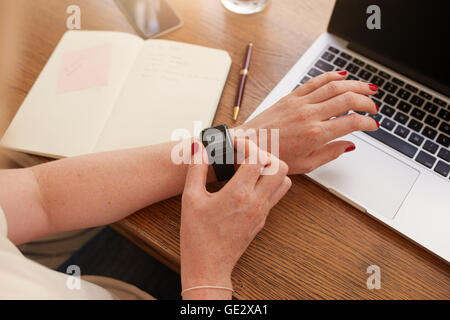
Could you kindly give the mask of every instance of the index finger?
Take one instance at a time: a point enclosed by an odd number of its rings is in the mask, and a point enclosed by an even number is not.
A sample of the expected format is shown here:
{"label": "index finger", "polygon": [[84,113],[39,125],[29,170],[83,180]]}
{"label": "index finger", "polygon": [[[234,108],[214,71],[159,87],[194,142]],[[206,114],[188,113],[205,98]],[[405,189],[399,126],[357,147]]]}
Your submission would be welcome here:
{"label": "index finger", "polygon": [[307,81],[307,82],[297,88],[293,93],[300,96],[304,96],[312,92],[330,82],[338,80],[343,80],[347,77],[348,73],[345,69],[341,71],[333,71],[324,73]]}
{"label": "index finger", "polygon": [[247,139],[237,139],[237,153],[243,155],[244,162],[240,166],[230,181],[227,185],[238,185],[236,184],[247,186],[252,189],[253,189],[258,180],[261,175],[262,170],[266,165],[270,163],[270,159],[265,151],[260,150],[256,144],[251,141]]}
{"label": "index finger", "polygon": [[366,95],[371,95],[375,94],[378,90],[378,86],[373,84],[355,80],[347,80],[343,81],[332,81],[319,88],[303,97],[307,103],[314,104],[322,102],[347,92],[352,91],[359,94]]}
{"label": "index finger", "polygon": [[[194,140],[191,145],[191,163],[188,170],[186,177],[184,190],[188,190],[191,192],[206,191],[205,187],[207,179],[208,167],[209,165],[207,159],[206,151],[200,142]],[[194,162],[195,157],[199,158],[199,163]]]}

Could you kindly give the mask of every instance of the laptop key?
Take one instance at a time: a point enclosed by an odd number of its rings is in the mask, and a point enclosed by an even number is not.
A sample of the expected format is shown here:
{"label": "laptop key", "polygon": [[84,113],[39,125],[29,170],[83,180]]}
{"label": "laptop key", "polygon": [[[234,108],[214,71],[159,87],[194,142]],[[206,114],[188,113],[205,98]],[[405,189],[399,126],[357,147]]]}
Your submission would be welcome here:
{"label": "laptop key", "polygon": [[438,109],[438,107],[434,104],[430,102],[427,102],[424,107],[424,109],[428,112],[432,114],[435,114]]}
{"label": "laptop key", "polygon": [[400,101],[399,105],[396,107],[400,110],[406,113],[410,113],[408,112],[410,111],[412,106],[409,104],[403,101]]}
{"label": "laptop key", "polygon": [[433,99],[433,102],[437,104],[442,107],[445,107],[446,105],[445,101],[442,100],[436,97]]}
{"label": "laptop key", "polygon": [[312,68],[308,73],[309,76],[314,77],[315,77],[323,73],[323,72],[320,71],[314,68]]}
{"label": "laptop key", "polygon": [[361,70],[358,74],[359,77],[365,80],[369,80],[372,75],[371,73],[365,70]]}
{"label": "laptop key", "polygon": [[342,53],[340,55],[344,58],[348,60],[351,60],[352,58],[352,56],[344,52],[340,52]]}
{"label": "laptop key", "polygon": [[384,96],[385,92],[383,90],[379,89],[378,89],[377,93],[374,95],[372,96],[379,99],[380,99]]}
{"label": "laptop key", "polygon": [[410,130],[408,130],[408,129],[404,127],[399,125],[396,129],[394,133],[403,138],[407,138],[405,137],[409,134]]}
{"label": "laptop key", "polygon": [[316,67],[326,72],[328,72],[334,69],[334,67],[330,64],[324,61],[319,59],[315,64],[315,68]]}
{"label": "laptop key", "polygon": [[442,109],[440,109],[440,110],[437,115],[437,116],[446,121],[450,121],[450,112],[446,110]]}
{"label": "laptop key", "polygon": [[406,100],[408,100],[411,94],[409,91],[405,90],[402,88],[395,94],[400,98]]}
{"label": "laptop key", "polygon": [[414,146],[390,133],[382,129],[379,129],[375,131],[365,131],[363,132],[379,141],[400,152],[412,159],[416,153],[418,149]]}
{"label": "laptop key", "polygon": [[310,77],[306,76],[304,76],[300,82],[302,84],[306,83],[307,81],[311,79]]}
{"label": "laptop key", "polygon": [[383,101],[392,106],[395,106],[396,102],[397,104],[398,98],[395,97],[391,94],[387,94],[386,97],[384,97]]}
{"label": "laptop key", "polygon": [[323,59],[327,61],[332,61],[335,57],[335,55],[329,52],[324,52],[322,56],[322,60]]}
{"label": "laptop key", "polygon": [[411,98],[410,102],[414,105],[419,106],[417,107],[421,107],[424,102],[424,99],[419,97],[416,95],[415,95]]}
{"label": "laptop key", "polygon": [[342,68],[347,64],[347,61],[339,57],[337,57],[334,61],[334,65],[335,65]]}
{"label": "laptop key", "polygon": [[422,132],[423,135],[428,138],[433,140],[436,136],[437,135],[437,131],[427,126],[427,128],[426,126]]}
{"label": "laptop key", "polygon": [[420,163],[429,168],[432,168],[435,162],[436,162],[436,158],[428,154],[423,151],[420,151],[415,160]]}
{"label": "laptop key", "polygon": [[450,151],[447,149],[443,148],[442,147],[438,153],[438,157],[448,162],[450,162]]}
{"label": "laptop key", "polygon": [[364,67],[364,62],[356,58],[354,58],[353,61],[354,63],[362,67],[363,65]]}
{"label": "laptop key", "polygon": [[352,63],[351,63],[347,66],[346,70],[351,73],[356,74],[359,70],[360,68],[356,65]]}
{"label": "laptop key", "polygon": [[438,150],[439,146],[431,141],[429,140],[428,140],[424,143],[423,148],[423,149],[433,154]]}
{"label": "laptop key", "polygon": [[386,105],[381,109],[381,113],[382,113],[387,116],[390,117],[395,113],[395,109],[392,108]]}
{"label": "laptop key", "polygon": [[406,84],[405,88],[411,91],[411,92],[416,93],[418,92],[418,88],[415,87],[409,84]]}
{"label": "laptop key", "polygon": [[385,80],[382,78],[376,75],[374,75],[370,81],[372,83],[380,87],[384,84]]}
{"label": "laptop key", "polygon": [[430,115],[428,115],[425,120],[425,123],[435,128],[438,124],[439,123],[439,119],[436,118]]}
{"label": "laptop key", "polygon": [[432,96],[429,94],[423,91],[422,90],[419,94],[420,96],[429,100],[431,100]]}
{"label": "laptop key", "polygon": [[378,114],[369,114],[368,116],[374,119],[375,121],[380,122],[380,121],[382,118],[382,116],[381,115],[377,113]]}
{"label": "laptop key", "polygon": [[450,124],[448,123],[442,122],[440,126],[439,125],[439,130],[443,132],[448,135],[450,135]]}
{"label": "laptop key", "polygon": [[450,137],[447,136],[443,134],[439,134],[439,135],[436,140],[436,142],[442,145],[447,148],[448,147],[450,146]]}
{"label": "laptop key", "polygon": [[356,77],[350,74],[349,76],[348,74],[347,80],[355,80],[359,81],[359,78]]}
{"label": "laptop key", "polygon": [[392,82],[400,86],[403,86],[404,84],[404,82],[403,81],[399,79],[394,77],[392,80]]}
{"label": "laptop key", "polygon": [[340,51],[334,47],[331,46],[327,49],[330,51],[336,54],[338,54]]}
{"label": "laptop key", "polygon": [[408,140],[418,146],[420,146],[424,140],[425,139],[421,136],[413,132],[410,136]]}
{"label": "laptop key", "polygon": [[415,131],[420,132],[420,131],[423,126],[423,124],[419,122],[414,119],[411,119],[409,123],[408,124],[408,128],[413,129]]}
{"label": "laptop key", "polygon": [[379,75],[384,78],[386,79],[390,79],[391,76],[387,73],[383,71],[379,71]]}
{"label": "laptop key", "polygon": [[394,93],[397,89],[398,87],[390,82],[388,82],[384,85],[383,89],[384,89],[389,92],[392,93]]}
{"label": "laptop key", "polygon": [[366,63],[366,67],[365,68],[369,71],[375,73],[379,70],[371,65],[367,64]]}
{"label": "laptop key", "polygon": [[390,131],[395,127],[395,122],[387,118],[384,118],[381,124],[381,126],[385,128]]}
{"label": "laptop key", "polygon": [[392,106],[396,106],[395,105],[397,102],[398,100],[399,99],[390,94],[387,94],[383,101]]}
{"label": "laptop key", "polygon": [[402,124],[406,124],[406,123],[409,119],[409,117],[403,113],[401,112],[397,112],[397,113],[394,118],[394,120],[395,120],[400,123]]}
{"label": "laptop key", "polygon": [[438,161],[438,162],[435,168],[434,167],[434,171],[440,174],[445,177],[449,174],[450,170],[450,165],[447,164],[442,161]]}
{"label": "laptop key", "polygon": [[418,119],[421,120],[424,118],[425,114],[425,112],[417,108],[414,108],[411,113],[411,117],[412,115],[413,117]]}

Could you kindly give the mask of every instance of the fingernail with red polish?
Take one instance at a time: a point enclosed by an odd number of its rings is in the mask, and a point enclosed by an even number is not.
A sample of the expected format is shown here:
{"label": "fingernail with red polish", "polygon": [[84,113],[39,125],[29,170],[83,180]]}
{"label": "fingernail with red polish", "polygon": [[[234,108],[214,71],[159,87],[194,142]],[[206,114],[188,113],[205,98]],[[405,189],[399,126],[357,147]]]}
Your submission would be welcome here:
{"label": "fingernail with red polish", "polygon": [[380,123],[377,121],[375,121],[377,125],[378,129],[380,127]]}
{"label": "fingernail with red polish", "polygon": [[345,70],[338,72],[338,74],[343,76],[347,75],[347,71]]}
{"label": "fingernail with red polish", "polygon": [[196,154],[199,148],[199,146],[197,142],[193,142],[191,145],[191,155],[192,155]]}
{"label": "fingernail with red polish", "polygon": [[354,145],[347,147],[345,150],[345,152],[349,152],[355,150],[355,146]]}
{"label": "fingernail with red polish", "polygon": [[378,91],[378,86],[374,84],[369,84],[369,88],[373,91]]}
{"label": "fingernail with red polish", "polygon": [[380,109],[380,108],[376,105],[375,106],[378,113]]}

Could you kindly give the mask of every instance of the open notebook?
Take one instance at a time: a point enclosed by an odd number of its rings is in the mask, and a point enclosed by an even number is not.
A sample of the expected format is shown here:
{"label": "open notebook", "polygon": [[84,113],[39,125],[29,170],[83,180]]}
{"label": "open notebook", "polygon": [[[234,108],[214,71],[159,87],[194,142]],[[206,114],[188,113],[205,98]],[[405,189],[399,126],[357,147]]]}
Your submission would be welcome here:
{"label": "open notebook", "polygon": [[176,129],[184,129],[193,132],[194,121],[201,121],[203,127],[211,126],[231,65],[231,60],[227,52],[168,40],[144,40],[131,34],[99,31],[68,31],[63,37],[14,118],[1,141],[2,146],[19,151],[56,158],[67,157],[96,152],[156,144],[171,140],[172,132]]}

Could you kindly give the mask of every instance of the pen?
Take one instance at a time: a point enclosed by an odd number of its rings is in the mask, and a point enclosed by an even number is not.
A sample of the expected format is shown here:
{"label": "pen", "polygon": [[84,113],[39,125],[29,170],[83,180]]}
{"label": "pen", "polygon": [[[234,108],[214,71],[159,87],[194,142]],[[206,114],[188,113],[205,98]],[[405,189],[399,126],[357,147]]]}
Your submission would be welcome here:
{"label": "pen", "polygon": [[245,88],[251,58],[253,46],[252,42],[248,44],[246,52],[242,69],[240,71],[240,79],[236,97],[233,113],[233,120],[237,120]]}

